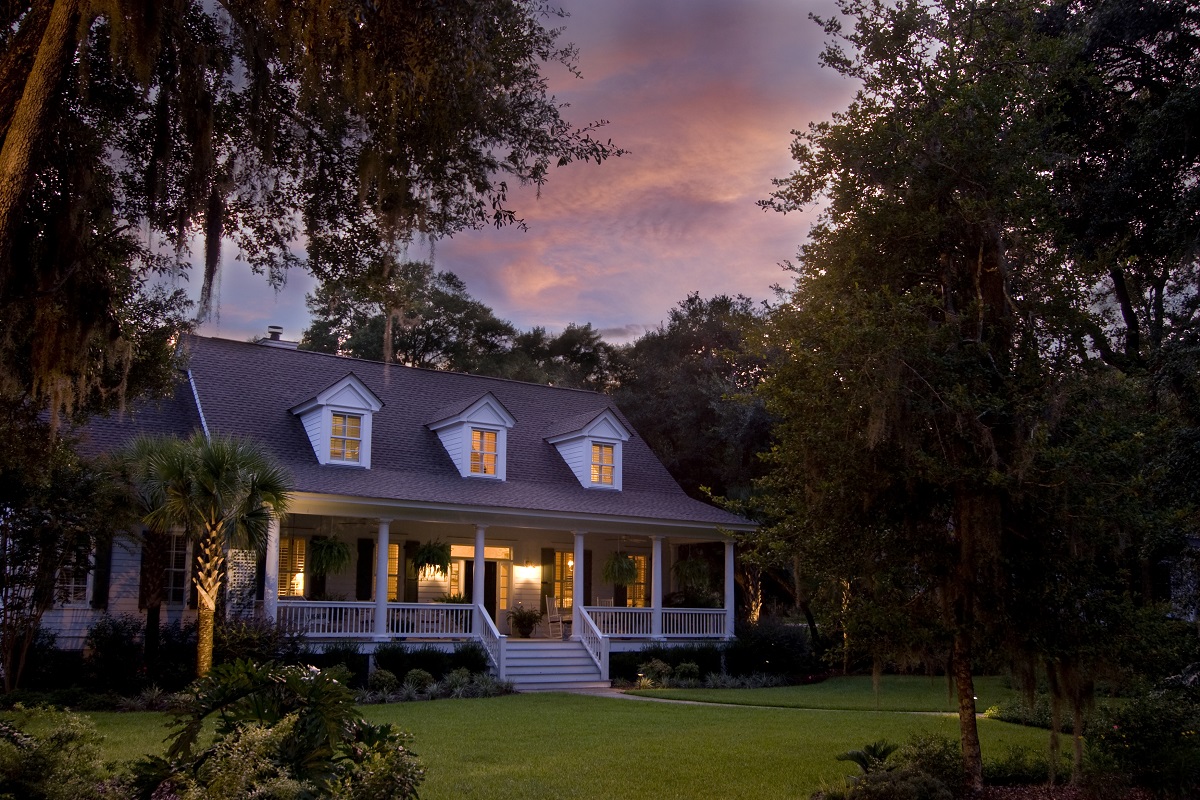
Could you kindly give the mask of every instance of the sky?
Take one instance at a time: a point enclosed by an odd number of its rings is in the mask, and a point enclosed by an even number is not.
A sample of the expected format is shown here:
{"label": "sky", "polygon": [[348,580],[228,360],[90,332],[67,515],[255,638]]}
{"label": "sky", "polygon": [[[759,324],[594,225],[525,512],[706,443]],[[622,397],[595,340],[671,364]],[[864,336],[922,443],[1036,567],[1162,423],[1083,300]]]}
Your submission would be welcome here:
{"label": "sky", "polygon": [[[848,104],[856,86],[817,62],[825,36],[808,15],[833,13],[831,0],[558,0],[568,14],[562,39],[579,45],[581,80],[556,65],[546,71],[553,96],[568,105],[563,115],[575,125],[607,120],[599,135],[630,153],[602,164],[574,164],[552,171],[538,198],[532,188],[510,192],[510,201],[528,227],[466,231],[428,247],[413,244],[408,257],[432,260],[438,270],[455,272],[471,294],[522,330],[539,325],[557,333],[570,323],[591,323],[612,343],[629,342],[665,321],[671,308],[688,295],[744,294],[756,300],[769,299],[772,285],[791,282],[779,264],[794,257],[816,215],[812,212],[783,215],[756,206],[772,192],[771,180],[790,173],[791,131],[825,119]],[[269,324],[282,325],[284,339],[298,339],[309,320],[303,297],[315,286],[309,275],[295,270],[277,293],[225,248],[214,317],[200,329],[203,334],[243,340],[264,335]]]}

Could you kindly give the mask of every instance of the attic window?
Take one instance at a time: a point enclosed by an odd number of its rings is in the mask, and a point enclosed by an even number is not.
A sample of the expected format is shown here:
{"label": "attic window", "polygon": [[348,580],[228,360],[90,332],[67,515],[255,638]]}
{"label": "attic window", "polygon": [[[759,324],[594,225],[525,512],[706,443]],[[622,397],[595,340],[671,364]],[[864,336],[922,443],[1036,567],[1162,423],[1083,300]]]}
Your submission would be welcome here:
{"label": "attic window", "polygon": [[613,444],[593,443],[591,449],[591,483],[601,485],[612,486],[614,482],[614,467],[615,461]]}
{"label": "attic window", "polygon": [[495,475],[497,464],[497,432],[490,430],[472,429],[470,463],[470,470],[472,474],[485,475]]}
{"label": "attic window", "polygon": [[332,433],[330,443],[330,460],[351,463],[359,463],[360,454],[362,415],[336,413],[332,414]]}

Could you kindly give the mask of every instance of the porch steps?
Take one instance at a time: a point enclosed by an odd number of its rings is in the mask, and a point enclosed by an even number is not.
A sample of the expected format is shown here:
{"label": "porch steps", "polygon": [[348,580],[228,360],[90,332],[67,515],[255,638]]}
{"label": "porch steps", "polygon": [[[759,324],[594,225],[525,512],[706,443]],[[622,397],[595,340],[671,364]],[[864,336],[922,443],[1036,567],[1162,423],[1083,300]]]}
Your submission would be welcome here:
{"label": "porch steps", "polygon": [[508,638],[506,645],[506,677],[520,692],[547,691],[567,691],[585,689],[609,688],[612,682],[600,680],[600,670],[580,641],[528,640]]}

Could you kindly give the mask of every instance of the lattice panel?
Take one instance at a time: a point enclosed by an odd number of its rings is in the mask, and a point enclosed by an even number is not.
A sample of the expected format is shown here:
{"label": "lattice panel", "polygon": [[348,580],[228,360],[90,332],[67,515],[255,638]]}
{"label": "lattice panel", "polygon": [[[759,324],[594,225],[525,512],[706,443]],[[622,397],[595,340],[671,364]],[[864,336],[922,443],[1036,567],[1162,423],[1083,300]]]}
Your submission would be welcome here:
{"label": "lattice panel", "polygon": [[248,616],[254,614],[256,607],[255,593],[257,558],[253,550],[230,549],[227,560],[227,599],[229,614],[233,616]]}

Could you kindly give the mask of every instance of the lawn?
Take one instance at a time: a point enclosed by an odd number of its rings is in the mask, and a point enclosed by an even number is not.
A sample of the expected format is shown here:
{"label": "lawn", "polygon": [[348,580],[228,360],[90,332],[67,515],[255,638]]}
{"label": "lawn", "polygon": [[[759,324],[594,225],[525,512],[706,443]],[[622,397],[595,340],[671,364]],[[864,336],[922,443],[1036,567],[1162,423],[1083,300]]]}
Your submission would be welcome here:
{"label": "lawn", "polygon": [[[816,684],[762,689],[669,689],[639,690],[631,693],[643,696],[738,705],[753,705],[794,708],[878,711],[921,711],[957,713],[957,699],[950,695],[945,677],[903,676],[886,675],[881,677],[879,691],[875,693],[870,676],[835,677]],[[975,685],[977,711],[982,712],[989,707],[1018,696],[1018,692],[1006,686],[1006,680],[999,677],[976,677]]]}
{"label": "lawn", "polygon": [[[707,797],[738,798],[787,797],[805,798],[824,781],[835,781],[850,771],[849,765],[833,760],[836,754],[882,737],[902,743],[912,732],[931,731],[957,736],[956,719],[945,715],[674,704],[606,697],[553,694],[526,694],[491,699],[451,700],[363,707],[364,714],[374,722],[391,722],[415,735],[413,746],[429,773],[421,792],[423,800],[521,797],[657,799]],[[163,714],[92,714],[102,732],[109,736],[108,758],[123,759],[161,750]],[[981,719],[980,730],[986,756],[1001,756],[1010,745],[1045,747],[1045,732]]]}

